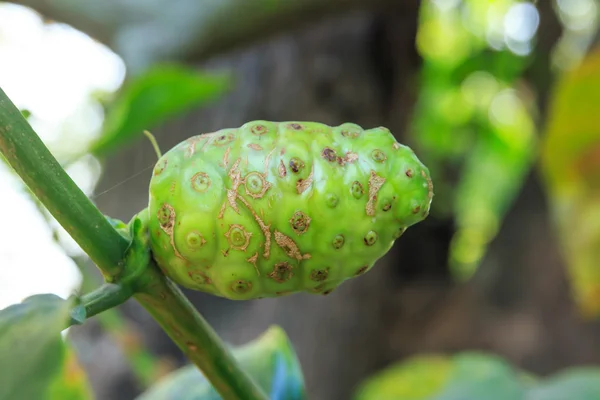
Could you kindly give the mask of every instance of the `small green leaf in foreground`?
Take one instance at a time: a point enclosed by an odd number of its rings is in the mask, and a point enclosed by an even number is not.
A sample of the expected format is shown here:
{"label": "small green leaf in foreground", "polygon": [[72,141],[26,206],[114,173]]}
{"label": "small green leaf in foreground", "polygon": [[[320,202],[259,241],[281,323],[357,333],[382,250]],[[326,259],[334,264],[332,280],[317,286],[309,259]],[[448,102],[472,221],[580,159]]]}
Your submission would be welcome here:
{"label": "small green leaf in foreground", "polygon": [[55,295],[49,294],[31,296],[21,303],[10,306],[0,311],[0,383],[0,400],[19,400],[42,399],[47,398],[49,385],[61,371],[65,355],[61,332],[68,322],[71,304]]}
{"label": "small green leaf in foreground", "polygon": [[103,156],[143,134],[144,130],[151,129],[176,115],[215,99],[230,87],[230,81],[227,75],[205,73],[181,66],[173,65],[165,65],[155,67],[127,82],[118,94],[116,99],[107,112],[102,134],[99,140],[91,146],[90,152],[97,156]]}
{"label": "small green leaf in foreground", "polygon": [[[301,400],[306,398],[302,372],[294,350],[285,333],[280,327],[273,326],[255,340],[239,348],[233,349],[233,354],[242,367],[255,379],[257,383],[268,395],[270,400]],[[221,398],[195,366],[191,365],[182,368],[168,375],[136,400],[217,400]]]}
{"label": "small green leaf in foreground", "polygon": [[525,400],[525,394],[520,376],[503,360],[495,356],[477,353],[466,352],[453,357],[435,356],[418,356],[391,367],[371,377],[361,384],[356,393],[354,400],[507,400]]}
{"label": "small green leaf in foreground", "polygon": [[527,400],[594,400],[600,399],[600,368],[584,367],[579,367],[566,370],[550,377],[541,382],[528,391],[527,396]]}
{"label": "small green leaf in foreground", "polygon": [[53,381],[48,390],[48,400],[82,400],[93,399],[94,397],[85,372],[79,363],[73,348],[65,343],[65,355],[64,360],[61,366],[62,368],[60,372]]}

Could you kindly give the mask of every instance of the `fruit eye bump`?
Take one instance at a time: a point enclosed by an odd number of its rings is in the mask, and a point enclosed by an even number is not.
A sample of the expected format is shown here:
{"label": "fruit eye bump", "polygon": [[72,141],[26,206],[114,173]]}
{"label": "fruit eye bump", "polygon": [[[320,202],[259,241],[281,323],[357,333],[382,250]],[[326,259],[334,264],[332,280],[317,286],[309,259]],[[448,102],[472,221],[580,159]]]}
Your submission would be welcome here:
{"label": "fruit eye bump", "polygon": [[347,123],[334,127],[314,122],[285,122],[251,121],[236,129],[226,129],[189,138],[162,155],[154,167],[149,189],[148,226],[153,257],[165,275],[184,287],[235,300],[275,297],[300,292],[327,294],[345,281],[368,272],[407,229],[427,217],[433,196],[433,187],[429,171],[410,148],[399,143],[387,128],[364,129],[355,124]]}

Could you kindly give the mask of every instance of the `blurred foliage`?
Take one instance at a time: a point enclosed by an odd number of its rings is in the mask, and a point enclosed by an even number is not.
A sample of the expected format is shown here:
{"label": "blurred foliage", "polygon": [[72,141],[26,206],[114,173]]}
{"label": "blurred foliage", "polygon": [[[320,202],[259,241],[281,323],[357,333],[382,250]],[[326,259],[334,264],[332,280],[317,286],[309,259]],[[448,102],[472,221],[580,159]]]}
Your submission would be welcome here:
{"label": "blurred foliage", "polygon": [[[300,365],[293,347],[284,331],[279,326],[272,326],[257,339],[241,347],[232,350],[234,356],[240,364],[256,381],[265,391],[271,400],[300,400],[306,398],[303,375]],[[165,377],[145,393],[140,396],[137,400],[217,400],[221,398],[195,366],[191,365],[182,368]]]}
{"label": "blurred foliage", "polygon": [[184,112],[214,100],[230,88],[230,79],[228,75],[220,74],[209,74],[178,65],[159,65],[151,68],[143,74],[135,77],[124,85],[111,102],[103,126],[103,131],[99,140],[91,145],[90,151],[93,155],[102,157],[124,145],[128,144],[135,138],[142,135],[144,130],[150,129]]}
{"label": "blurred foliage", "polygon": [[[524,178],[533,162],[536,145],[535,129],[530,111],[532,107],[520,78],[530,62],[531,37],[523,41],[511,40],[498,26],[513,8],[526,4],[510,0],[466,0],[462,1],[427,1],[422,3],[420,24],[417,39],[417,47],[423,58],[419,96],[415,110],[412,129],[414,139],[432,173],[436,188],[436,200],[433,204],[432,214],[447,217],[453,215],[456,221],[456,232],[453,240],[449,262],[454,276],[459,279],[467,279],[474,273],[488,245],[497,233],[503,217],[521,187]],[[530,16],[532,24],[537,24],[535,7],[530,4],[531,8],[519,11]]]}
{"label": "blurred foliage", "polygon": [[478,352],[464,352],[453,356],[433,355],[416,356],[398,364],[391,366],[368,379],[359,386],[354,396],[354,400],[469,400],[473,399],[500,400],[595,400],[600,398],[600,368],[582,367],[568,369],[545,379],[540,379],[513,367],[505,360],[497,356]]}
{"label": "blurred foliage", "polygon": [[89,393],[86,378],[60,334],[68,321],[72,302],[51,294],[42,294],[28,297],[21,303],[10,306],[0,311],[0,370],[0,399],[10,400],[87,398]]}
{"label": "blurred foliage", "polygon": [[77,355],[72,347],[65,341],[65,357],[64,361],[61,365],[62,369],[57,377],[53,381],[49,387],[48,392],[48,399],[53,400],[78,400],[93,399],[94,397],[85,372],[77,359]]}
{"label": "blurred foliage", "polygon": [[567,260],[577,303],[585,316],[594,317],[600,315],[600,124],[598,108],[600,103],[600,49],[594,49],[580,66],[564,74],[557,84],[552,98],[541,156],[541,167],[545,180],[557,233]]}

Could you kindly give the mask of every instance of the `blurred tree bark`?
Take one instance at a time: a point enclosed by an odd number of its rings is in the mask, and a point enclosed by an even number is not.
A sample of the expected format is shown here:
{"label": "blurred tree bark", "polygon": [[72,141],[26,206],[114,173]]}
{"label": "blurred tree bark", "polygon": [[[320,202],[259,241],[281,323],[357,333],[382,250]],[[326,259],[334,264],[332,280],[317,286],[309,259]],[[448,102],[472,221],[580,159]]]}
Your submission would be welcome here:
{"label": "blurred tree bark", "polygon": [[[359,381],[399,358],[421,352],[479,349],[494,351],[535,372],[547,373],[570,364],[600,361],[598,327],[579,321],[569,298],[562,262],[550,227],[544,197],[535,173],[530,176],[476,277],[465,286],[451,286],[447,269],[447,253],[454,221],[430,218],[409,230],[386,257],[367,275],[344,284],[330,296],[296,295],[279,299],[235,302],[187,291],[194,303],[225,339],[237,345],[253,339],[271,324],[279,324],[288,332],[302,362],[310,399],[348,399]],[[414,46],[418,17],[418,2],[393,2],[383,11],[361,9],[343,16],[311,23],[300,29],[215,58],[198,66],[232,69],[238,80],[234,92],[210,108],[194,111],[154,131],[164,150],[191,136],[225,127],[235,127],[254,119],[287,120],[314,120],[333,125],[351,120],[365,127],[388,126],[402,142],[410,141],[405,133],[418,87],[419,58]],[[99,399],[131,399],[137,391],[120,355],[91,322],[75,331],[77,339],[90,345],[82,360],[89,372]],[[125,220],[147,205],[150,169],[142,175],[96,199],[104,213]],[[151,146],[141,141],[108,159],[98,193],[115,185],[156,162]],[[540,95],[540,105],[544,105],[550,78],[547,56],[560,31],[549,2],[540,2],[541,22],[537,58],[529,75]],[[129,302],[125,307],[129,319],[140,327],[147,345],[155,352],[183,362],[178,350],[137,303]],[[81,30],[98,30],[97,20],[78,25]],[[161,29],[149,32],[160,37]]]}

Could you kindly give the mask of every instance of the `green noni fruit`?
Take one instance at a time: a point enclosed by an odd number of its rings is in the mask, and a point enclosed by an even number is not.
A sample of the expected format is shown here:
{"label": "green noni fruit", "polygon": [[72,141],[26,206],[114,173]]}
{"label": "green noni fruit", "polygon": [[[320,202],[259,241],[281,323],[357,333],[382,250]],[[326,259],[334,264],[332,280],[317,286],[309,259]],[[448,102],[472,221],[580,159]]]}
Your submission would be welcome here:
{"label": "green noni fruit", "polygon": [[429,172],[410,148],[398,143],[386,127],[364,130],[360,126],[348,123],[335,127],[313,122],[284,122],[252,121],[237,129],[226,129],[193,137],[179,144],[162,156],[156,164],[150,184],[149,225],[152,254],[167,277],[185,287],[232,299],[248,299],[279,296],[301,291],[327,294],[345,280],[365,273],[385,254],[408,227],[424,219],[428,214],[433,194]]}

